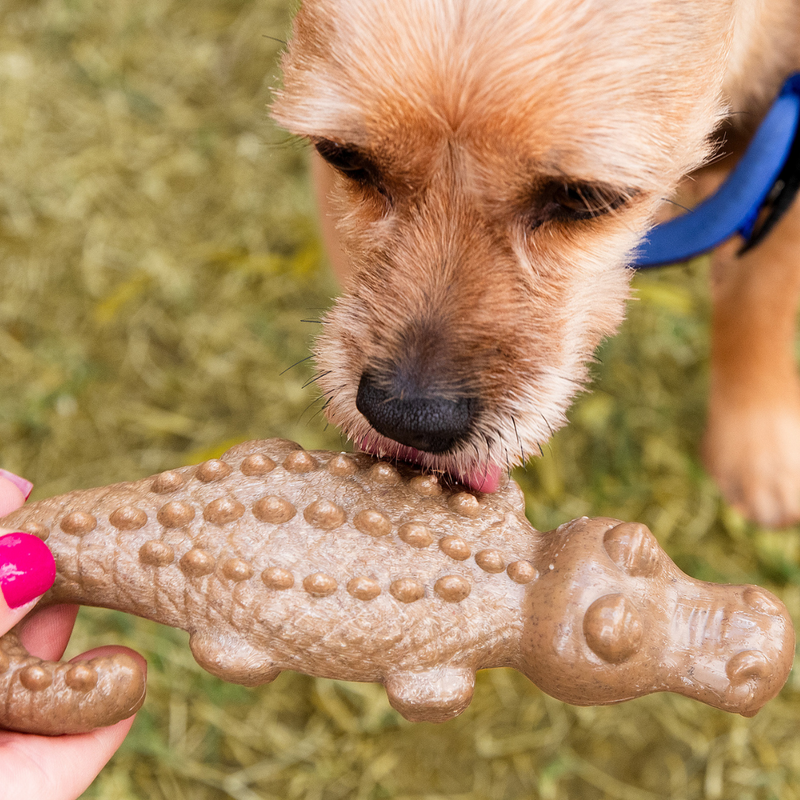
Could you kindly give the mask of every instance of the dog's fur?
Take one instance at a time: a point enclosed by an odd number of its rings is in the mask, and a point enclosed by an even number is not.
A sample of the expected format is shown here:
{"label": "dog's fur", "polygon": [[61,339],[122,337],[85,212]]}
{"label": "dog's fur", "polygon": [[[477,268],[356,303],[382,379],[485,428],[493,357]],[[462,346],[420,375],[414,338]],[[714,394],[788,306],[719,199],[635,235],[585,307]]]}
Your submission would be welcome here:
{"label": "dog's fur", "polygon": [[[329,315],[316,349],[328,417],[368,450],[400,455],[409,451],[377,433],[355,406],[360,380],[367,371],[389,396],[397,380],[427,396],[474,403],[469,433],[444,452],[413,454],[417,461],[467,477],[520,463],[561,426],[598,342],[618,328],[629,292],[630,256],[665,200],[714,153],[713,134],[728,115],[737,131],[751,133],[789,72],[800,69],[800,0],[306,0],[297,15],[273,112],[280,124],[313,142],[338,171],[316,156],[315,169],[330,254],[347,292]],[[730,500],[759,521],[774,524],[800,519],[800,390],[793,359],[794,319],[800,286],[800,213],[797,202],[766,242],[739,260],[728,245],[716,256],[711,414],[705,447],[706,461]],[[712,187],[718,178],[712,171],[692,187]]]}

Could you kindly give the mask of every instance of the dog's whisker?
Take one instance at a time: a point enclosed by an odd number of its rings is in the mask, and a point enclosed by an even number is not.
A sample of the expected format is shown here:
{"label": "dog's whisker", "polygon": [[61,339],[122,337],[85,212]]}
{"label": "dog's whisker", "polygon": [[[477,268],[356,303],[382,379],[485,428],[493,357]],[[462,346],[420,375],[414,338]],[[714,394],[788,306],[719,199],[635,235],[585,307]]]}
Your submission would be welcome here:
{"label": "dog's whisker", "polygon": [[485,445],[486,450],[484,458],[484,481],[488,474],[491,462],[491,453],[492,445],[488,437],[488,434],[484,433],[482,437],[483,442]]}
{"label": "dog's whisker", "polygon": [[542,419],[550,433],[552,437],[555,433],[552,427],[547,419],[542,412],[539,412],[539,415]]}
{"label": "dog's whisker", "polygon": [[316,417],[323,413],[328,407],[330,403],[330,398],[308,419],[307,425],[310,425]]}
{"label": "dog's whisker", "polygon": [[342,385],[320,393],[314,400],[313,400],[308,404],[298,418],[298,422],[302,419],[303,415],[313,407],[317,403],[324,399],[323,404],[312,416],[306,423],[309,424],[321,413],[325,411],[329,407],[333,400],[336,393],[342,390],[346,386]]}
{"label": "dog's whisker", "polygon": [[475,452],[475,459],[479,464],[480,458],[480,451],[476,442],[473,441],[471,444]]}
{"label": "dog's whisker", "polygon": [[519,446],[520,454],[522,459],[522,463],[526,463],[528,459],[527,458],[525,451],[518,429],[515,417],[512,416],[511,419],[512,423]]}
{"label": "dog's whisker", "polygon": [[302,388],[307,388],[307,387],[330,374],[330,370],[325,370],[319,372],[315,375],[306,381],[302,386]]}
{"label": "dog's whisker", "polygon": [[317,397],[308,404],[303,410],[298,417],[297,420],[298,424],[302,420],[303,416],[316,404],[320,402],[324,398],[320,397]]}
{"label": "dog's whisker", "polygon": [[345,386],[340,386],[320,392],[320,397],[328,397],[332,399],[334,394],[341,390]]}
{"label": "dog's whisker", "polygon": [[688,213],[692,210],[688,207],[678,202],[673,199],[665,197],[662,197],[660,201],[665,202],[675,206]]}
{"label": "dog's whisker", "polygon": [[312,354],[301,359],[290,366],[286,368],[281,372],[280,371],[279,376],[283,375],[290,370],[299,365],[315,357]]}

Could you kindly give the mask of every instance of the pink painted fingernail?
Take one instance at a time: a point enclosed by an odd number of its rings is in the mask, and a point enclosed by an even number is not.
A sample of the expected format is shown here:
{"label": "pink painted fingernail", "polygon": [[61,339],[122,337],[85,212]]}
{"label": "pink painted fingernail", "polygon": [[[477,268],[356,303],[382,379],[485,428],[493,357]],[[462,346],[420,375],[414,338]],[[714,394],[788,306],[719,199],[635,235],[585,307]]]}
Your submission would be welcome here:
{"label": "pink painted fingernail", "polygon": [[53,584],[56,572],[55,561],[48,547],[37,537],[27,533],[17,532],[0,536],[0,589],[8,606],[14,610],[45,593]]}
{"label": "pink painted fingernail", "polygon": [[13,484],[21,491],[25,498],[27,500],[31,493],[33,488],[33,484],[25,479],[18,476],[4,469],[0,469],[0,476],[11,482]]}

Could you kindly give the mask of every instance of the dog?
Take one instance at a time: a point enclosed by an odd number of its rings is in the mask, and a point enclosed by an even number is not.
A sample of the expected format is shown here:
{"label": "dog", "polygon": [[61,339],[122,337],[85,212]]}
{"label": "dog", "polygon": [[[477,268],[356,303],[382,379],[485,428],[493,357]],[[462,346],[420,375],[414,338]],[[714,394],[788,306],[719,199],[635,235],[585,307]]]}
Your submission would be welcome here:
{"label": "dog", "polygon": [[[730,159],[720,159],[714,136],[726,124],[729,143],[750,136],[788,75],[800,69],[800,0],[305,0],[295,18],[272,111],[279,124],[313,144],[313,167],[326,245],[345,292],[327,316],[315,349],[327,416],[364,450],[445,471],[477,490],[493,492],[503,471],[524,461],[564,423],[571,400],[587,382],[587,367],[598,344],[618,329],[630,291],[631,256],[676,190],[700,198],[719,184]],[[800,204],[794,204],[764,242],[740,257],[734,240],[717,249],[712,262],[713,299],[711,393],[703,459],[729,502],[762,525],[784,525],[800,520],[800,386],[794,360],[794,324],[800,290]]]}

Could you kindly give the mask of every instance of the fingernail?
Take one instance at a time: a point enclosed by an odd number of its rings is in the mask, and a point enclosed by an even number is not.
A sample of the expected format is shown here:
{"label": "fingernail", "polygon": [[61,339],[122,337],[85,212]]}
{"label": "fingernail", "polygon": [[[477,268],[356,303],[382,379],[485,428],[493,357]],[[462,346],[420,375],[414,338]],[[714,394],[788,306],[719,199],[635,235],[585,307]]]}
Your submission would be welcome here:
{"label": "fingernail", "polygon": [[56,572],[55,561],[48,547],[37,537],[27,533],[17,532],[0,536],[0,589],[9,608],[15,609],[44,594],[53,584]]}
{"label": "fingernail", "polygon": [[4,469],[0,469],[0,476],[11,482],[13,484],[20,489],[26,500],[27,500],[31,493],[33,488],[33,484],[25,479],[18,476]]}

